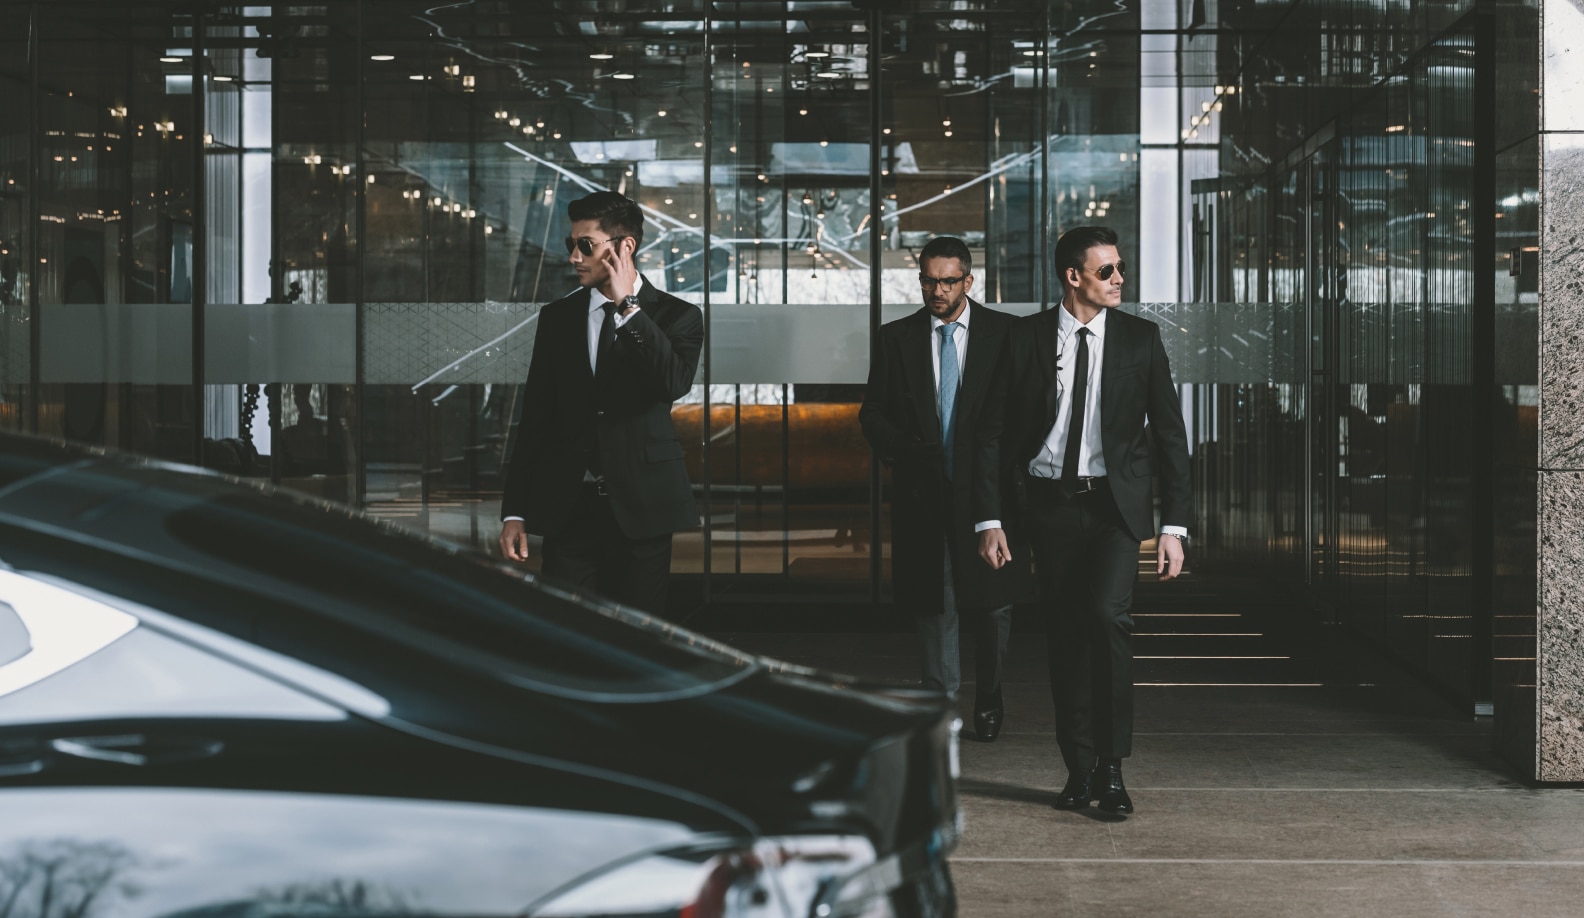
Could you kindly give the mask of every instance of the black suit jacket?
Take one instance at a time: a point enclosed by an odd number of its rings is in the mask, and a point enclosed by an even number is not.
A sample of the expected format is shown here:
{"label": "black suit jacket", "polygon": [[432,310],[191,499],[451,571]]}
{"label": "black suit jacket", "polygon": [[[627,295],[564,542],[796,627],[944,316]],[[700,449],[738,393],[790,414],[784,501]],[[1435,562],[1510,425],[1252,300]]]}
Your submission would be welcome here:
{"label": "black suit jacket", "polygon": [[[1102,449],[1110,491],[1129,533],[1142,542],[1156,535],[1151,494],[1152,475],[1159,475],[1161,524],[1189,527],[1192,515],[1189,457],[1179,395],[1174,385],[1158,326],[1150,321],[1111,308],[1106,317],[1106,331],[1100,380],[1100,404]],[[1030,462],[1037,456],[1056,419],[1056,346],[1062,306],[1019,319],[1011,333],[1008,366],[1010,394],[1005,425],[1007,473],[1022,496]]]}
{"label": "black suit jacket", "polygon": [[551,536],[560,532],[570,520],[590,458],[589,449],[596,450],[616,520],[628,538],[647,538],[698,526],[699,517],[671,414],[672,402],[691,390],[703,341],[703,317],[696,306],[656,289],[646,278],[639,295],[640,307],[616,332],[616,341],[600,359],[598,379],[590,369],[588,347],[589,290],[582,288],[542,308],[523,399],[523,409],[506,479],[501,516],[521,516],[529,533]]}
{"label": "black suit jacket", "polygon": [[[993,472],[1001,466],[998,436],[983,423],[988,411],[998,419],[1005,390],[1002,362],[1013,317],[976,303],[972,305],[963,379],[954,406],[956,417],[952,444],[942,444],[931,350],[940,348],[927,308],[882,326],[874,350],[860,418],[866,439],[892,470],[891,501],[894,599],[899,610],[913,614],[941,614],[944,610],[941,553],[949,538],[957,606],[966,610],[996,609],[1020,599],[1029,589],[1026,552],[1011,548],[1018,565],[992,570],[977,554],[976,522],[1004,518],[1001,508],[1002,482]],[[946,481],[943,449],[953,450],[953,478]]]}

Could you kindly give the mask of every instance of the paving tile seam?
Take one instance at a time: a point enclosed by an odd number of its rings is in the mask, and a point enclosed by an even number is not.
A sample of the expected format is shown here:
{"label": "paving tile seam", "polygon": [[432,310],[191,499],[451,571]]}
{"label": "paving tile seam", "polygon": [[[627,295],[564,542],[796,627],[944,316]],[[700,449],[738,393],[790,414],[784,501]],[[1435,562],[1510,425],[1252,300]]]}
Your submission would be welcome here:
{"label": "paving tile seam", "polygon": [[[1146,790],[1153,793],[1176,792],[1248,793],[1252,792],[1283,793],[1355,793],[1480,794],[1513,793],[1556,795],[1580,795],[1584,790],[1569,788],[1531,788],[1520,785],[1508,786],[1416,787],[1306,786],[1154,786],[1129,782],[1134,790]],[[1057,790],[1059,785],[1040,785],[1022,788],[1035,791]],[[971,786],[960,789],[962,793],[972,795],[974,790]],[[978,779],[966,774],[964,780],[970,783]]]}
{"label": "paving tile seam", "polygon": [[1506,860],[1480,859],[1382,859],[1250,858],[1168,858],[1088,857],[1062,858],[954,857],[948,858],[952,864],[1077,864],[1192,865],[1319,866],[1434,867],[1464,868],[1473,866],[1534,868],[1539,867],[1584,868],[1584,861]]}

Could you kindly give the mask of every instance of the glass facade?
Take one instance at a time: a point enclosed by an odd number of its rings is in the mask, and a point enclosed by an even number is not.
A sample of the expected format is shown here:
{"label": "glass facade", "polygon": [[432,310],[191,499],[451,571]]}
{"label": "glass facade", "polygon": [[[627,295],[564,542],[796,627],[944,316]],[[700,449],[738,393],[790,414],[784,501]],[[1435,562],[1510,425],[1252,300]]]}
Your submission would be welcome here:
{"label": "glass facade", "polygon": [[493,546],[502,478],[540,307],[575,286],[561,247],[567,200],[607,187],[638,199],[650,221],[639,263],[647,280],[701,307],[709,334],[695,389],[674,410],[704,518],[676,541],[677,592],[686,603],[872,603],[888,590],[886,483],[855,422],[874,329],[918,306],[915,253],[933,234],[961,235],[972,249],[979,298],[1017,314],[1048,304],[1052,243],[1069,226],[1104,222],[1125,239],[1128,306],[1165,324],[1192,434],[1199,514],[1194,563],[1253,564],[1310,586],[1338,620],[1383,645],[1457,699],[1532,701],[1535,429],[1536,9],[1521,3],[916,1],[910,5],[682,0],[644,6],[591,0],[214,4],[3,1],[0,23],[0,424],[268,479],[481,549]]}

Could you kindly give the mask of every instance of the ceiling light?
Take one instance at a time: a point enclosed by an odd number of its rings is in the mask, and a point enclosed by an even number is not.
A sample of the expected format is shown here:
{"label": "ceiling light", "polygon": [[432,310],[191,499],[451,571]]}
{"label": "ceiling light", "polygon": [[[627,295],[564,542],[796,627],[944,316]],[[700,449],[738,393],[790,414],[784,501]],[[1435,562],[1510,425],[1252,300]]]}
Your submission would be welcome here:
{"label": "ceiling light", "polygon": [[806,52],[805,57],[817,59],[821,59],[830,57],[830,52],[818,50],[811,50]]}
{"label": "ceiling light", "polygon": [[418,81],[422,81],[426,79],[425,75],[419,74],[413,74],[409,76],[409,80]]}
{"label": "ceiling light", "polygon": [[178,64],[183,62],[185,58],[173,56],[165,56],[160,58],[160,61],[164,63],[174,64]]}
{"label": "ceiling light", "polygon": [[625,72],[620,72],[612,74],[612,78],[619,80],[631,80],[635,78],[633,74]]}
{"label": "ceiling light", "polygon": [[841,74],[835,71],[825,70],[827,71],[820,71],[815,74],[816,78],[831,79],[839,78]]}
{"label": "ceiling light", "polygon": [[229,82],[233,81],[233,77],[226,75],[214,75],[211,79],[217,82]]}
{"label": "ceiling light", "polygon": [[822,148],[828,146],[828,141],[823,139],[818,143]]}
{"label": "ceiling light", "polygon": [[589,58],[593,60],[599,60],[601,61],[614,59],[615,55],[607,52],[595,52],[589,54]]}
{"label": "ceiling light", "polygon": [[395,55],[389,54],[375,54],[370,56],[370,60],[381,62],[391,61],[395,60]]}
{"label": "ceiling light", "polygon": [[657,115],[660,117],[667,117],[667,111],[662,109],[663,110],[658,110]]}

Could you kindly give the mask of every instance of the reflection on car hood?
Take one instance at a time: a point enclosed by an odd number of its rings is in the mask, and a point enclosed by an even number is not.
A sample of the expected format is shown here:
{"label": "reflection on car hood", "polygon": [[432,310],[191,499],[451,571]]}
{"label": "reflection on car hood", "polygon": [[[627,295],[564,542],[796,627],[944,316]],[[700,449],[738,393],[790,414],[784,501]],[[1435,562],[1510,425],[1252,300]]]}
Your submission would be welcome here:
{"label": "reflection on car hood", "polygon": [[[100,913],[127,916],[304,914],[517,915],[531,902],[596,867],[649,851],[675,846],[699,837],[682,825],[653,819],[553,809],[310,794],[150,789],[0,789],[0,875],[22,880],[35,898],[56,878],[100,877]],[[55,893],[66,909],[77,892],[64,878]]]}

